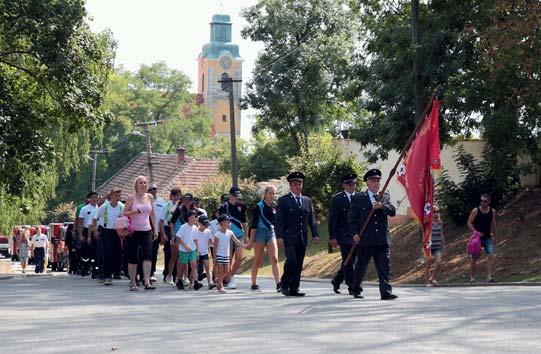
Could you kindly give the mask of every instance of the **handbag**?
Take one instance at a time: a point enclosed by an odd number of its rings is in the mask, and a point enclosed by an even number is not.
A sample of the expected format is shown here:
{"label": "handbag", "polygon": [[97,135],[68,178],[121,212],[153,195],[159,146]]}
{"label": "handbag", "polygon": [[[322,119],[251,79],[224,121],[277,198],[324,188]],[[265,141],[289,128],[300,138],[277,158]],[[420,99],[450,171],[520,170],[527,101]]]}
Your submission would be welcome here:
{"label": "handbag", "polygon": [[468,241],[466,249],[467,249],[468,254],[473,255],[471,256],[476,257],[480,256],[482,248],[481,243],[480,235],[478,231],[473,231]]}
{"label": "handbag", "polygon": [[125,216],[121,216],[121,217],[116,218],[114,226],[117,232],[120,237],[125,237],[130,235],[134,233],[134,228],[129,217]]}

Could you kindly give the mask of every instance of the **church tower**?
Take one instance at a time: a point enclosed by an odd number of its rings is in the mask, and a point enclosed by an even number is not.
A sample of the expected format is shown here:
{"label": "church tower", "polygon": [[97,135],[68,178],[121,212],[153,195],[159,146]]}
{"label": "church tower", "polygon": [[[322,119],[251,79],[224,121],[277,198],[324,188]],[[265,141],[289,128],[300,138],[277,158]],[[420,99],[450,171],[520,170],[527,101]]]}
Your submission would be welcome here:
{"label": "church tower", "polygon": [[[213,134],[220,136],[230,136],[230,118],[228,84],[223,85],[217,81],[231,77],[235,79],[242,79],[242,59],[239,53],[239,46],[232,43],[232,25],[229,15],[218,14],[213,16],[210,25],[210,42],[204,45],[198,59],[198,96],[202,98],[204,103],[211,113],[213,120]],[[241,83],[234,83],[234,92],[235,106],[234,110],[235,118],[235,132],[238,137],[240,135],[241,115],[240,107],[241,87]]]}

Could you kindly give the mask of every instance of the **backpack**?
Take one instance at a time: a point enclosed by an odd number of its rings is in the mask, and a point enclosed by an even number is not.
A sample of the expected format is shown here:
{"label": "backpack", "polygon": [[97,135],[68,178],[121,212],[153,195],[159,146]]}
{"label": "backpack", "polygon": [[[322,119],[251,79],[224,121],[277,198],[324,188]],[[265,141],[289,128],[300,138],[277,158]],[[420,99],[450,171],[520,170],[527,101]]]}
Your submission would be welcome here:
{"label": "backpack", "polygon": [[468,241],[466,249],[467,249],[468,254],[472,255],[474,257],[479,257],[482,249],[480,236],[479,232],[475,231],[474,231]]}

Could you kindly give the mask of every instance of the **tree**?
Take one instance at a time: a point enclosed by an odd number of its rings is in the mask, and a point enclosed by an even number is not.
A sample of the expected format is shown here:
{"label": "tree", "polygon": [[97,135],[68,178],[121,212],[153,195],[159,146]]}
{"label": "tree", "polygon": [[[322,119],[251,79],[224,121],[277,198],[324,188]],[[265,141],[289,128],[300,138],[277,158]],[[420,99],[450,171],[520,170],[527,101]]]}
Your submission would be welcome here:
{"label": "tree", "polygon": [[108,74],[112,67],[115,45],[108,33],[93,34],[85,21],[84,1],[53,0],[49,1],[34,0],[19,2],[1,0],[0,5],[0,132],[0,200],[0,214],[13,216],[2,220],[1,229],[9,228],[9,223],[36,222],[45,203],[53,194],[58,175],[66,174],[70,168],[79,166],[81,157],[88,149],[90,136],[110,118],[102,108]]}
{"label": "tree", "polygon": [[[114,118],[97,134],[91,144],[108,152],[99,156],[97,180],[98,186],[110,177],[138,154],[146,149],[145,138],[131,133],[138,128],[135,123],[163,119],[163,123],[151,128],[151,136],[154,153],[174,153],[180,144],[185,148],[187,156],[206,157],[215,153],[209,146],[211,142],[210,117],[204,106],[196,105],[194,95],[188,92],[190,82],[186,75],[179,71],[168,67],[165,63],[160,62],[149,65],[142,65],[138,71],[134,73],[118,67],[109,77],[109,89],[103,106]],[[80,172],[68,177],[59,185],[57,202],[77,200],[89,190],[92,171],[92,161],[86,161]]]}
{"label": "tree", "polygon": [[[539,151],[540,99],[540,67],[538,55],[541,50],[541,37],[538,32],[541,21],[541,3],[524,0],[514,1],[501,0],[495,1],[484,0],[478,1],[434,0],[421,5],[421,39],[418,54],[421,80],[426,101],[436,86],[440,86],[439,98],[444,100],[440,131],[442,143],[458,137],[467,137],[478,131],[487,143],[487,153],[498,188],[504,188],[508,176],[518,176],[517,155],[527,151],[534,154]],[[364,1],[362,35],[365,39],[363,50],[356,60],[355,71],[360,79],[347,89],[350,99],[357,102],[359,112],[352,136],[364,145],[372,144],[376,147],[370,158],[385,157],[390,149],[400,150],[411,133],[415,124],[411,66],[414,56],[410,43],[410,10],[409,1],[392,2]]]}
{"label": "tree", "polygon": [[326,213],[328,203],[332,196],[338,192],[340,188],[341,177],[349,173],[355,173],[360,176],[364,167],[356,162],[355,158],[352,154],[344,155],[342,151],[337,145],[330,134],[312,135],[310,141],[312,148],[309,150],[302,149],[300,154],[289,159],[292,170],[302,171],[306,176],[304,184],[303,192],[310,196],[314,202],[314,206],[318,213]]}
{"label": "tree", "polygon": [[311,131],[318,131],[329,126],[340,117],[328,115],[331,106],[341,103],[341,89],[349,78],[347,70],[354,48],[354,33],[356,33],[357,14],[355,2],[343,0],[316,0],[308,1],[288,0],[284,1],[272,0],[261,0],[255,5],[244,10],[242,14],[249,24],[242,32],[243,37],[262,42],[265,47],[257,59],[252,79],[247,85],[247,92],[244,98],[244,105],[253,107],[259,111],[255,127],[255,132],[266,128],[274,132],[279,139],[291,141],[295,151],[308,147],[308,136]]}

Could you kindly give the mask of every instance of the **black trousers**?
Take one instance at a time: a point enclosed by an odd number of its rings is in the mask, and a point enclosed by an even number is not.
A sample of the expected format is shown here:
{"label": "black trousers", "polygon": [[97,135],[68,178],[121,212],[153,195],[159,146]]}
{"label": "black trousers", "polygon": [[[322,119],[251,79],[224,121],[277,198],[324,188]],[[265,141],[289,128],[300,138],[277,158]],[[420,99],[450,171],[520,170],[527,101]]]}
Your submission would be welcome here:
{"label": "black trousers", "polygon": [[300,239],[295,241],[284,241],[285,257],[286,257],[283,274],[281,278],[281,285],[283,290],[297,291],[299,288],[301,275],[306,248],[306,246]]}
{"label": "black trousers", "polygon": [[84,227],[82,233],[83,237],[83,241],[80,241],[79,259],[79,263],[80,275],[84,276],[88,275],[88,274],[91,269],[90,264],[91,266],[92,250],[91,245],[88,244],[88,229]]}
{"label": "black trousers", "polygon": [[103,246],[101,238],[99,239],[92,237],[91,243],[92,253],[91,259],[92,267],[92,273],[93,277],[99,277],[99,278],[103,277]]}
{"label": "black trousers", "polygon": [[390,271],[390,245],[379,245],[377,246],[361,246],[357,248],[356,254],[357,258],[355,263],[353,279],[353,292],[359,294],[362,290],[361,285],[366,273],[367,266],[373,257],[379,280],[379,288],[381,296],[392,294],[392,288],[389,281]]}
{"label": "black trousers", "polygon": [[166,277],[169,273],[168,266],[169,268],[169,263],[171,259],[171,250],[170,239],[171,235],[170,234],[170,230],[169,226],[165,226],[165,241],[163,247],[164,259],[164,263],[163,276]]}
{"label": "black trousers", "polygon": [[352,257],[346,266],[343,265],[353,245],[341,244],[340,246],[340,250],[342,258],[342,262],[341,267],[332,280],[334,284],[341,284],[344,280],[350,291],[354,288],[352,286],[353,282],[353,265],[355,261],[355,253]]}
{"label": "black trousers", "polygon": [[77,274],[78,269],[77,268],[78,264],[78,260],[77,251],[75,247],[70,247],[69,250],[69,274]]}
{"label": "black trousers", "polygon": [[37,247],[34,249],[35,269],[35,273],[43,273],[44,269],[45,255],[45,248],[43,247]]}
{"label": "black trousers", "polygon": [[116,230],[112,229],[108,229],[104,228],[101,234],[101,240],[103,248],[103,277],[107,279],[108,278],[112,278],[113,273],[114,274],[118,275],[120,272],[121,263],[122,259],[121,242]]}
{"label": "black trousers", "polygon": [[161,235],[161,233],[159,233],[159,235],[157,239],[152,241],[152,256],[151,263],[152,261],[151,270],[151,276],[154,276],[156,269],[157,259],[159,250]]}

